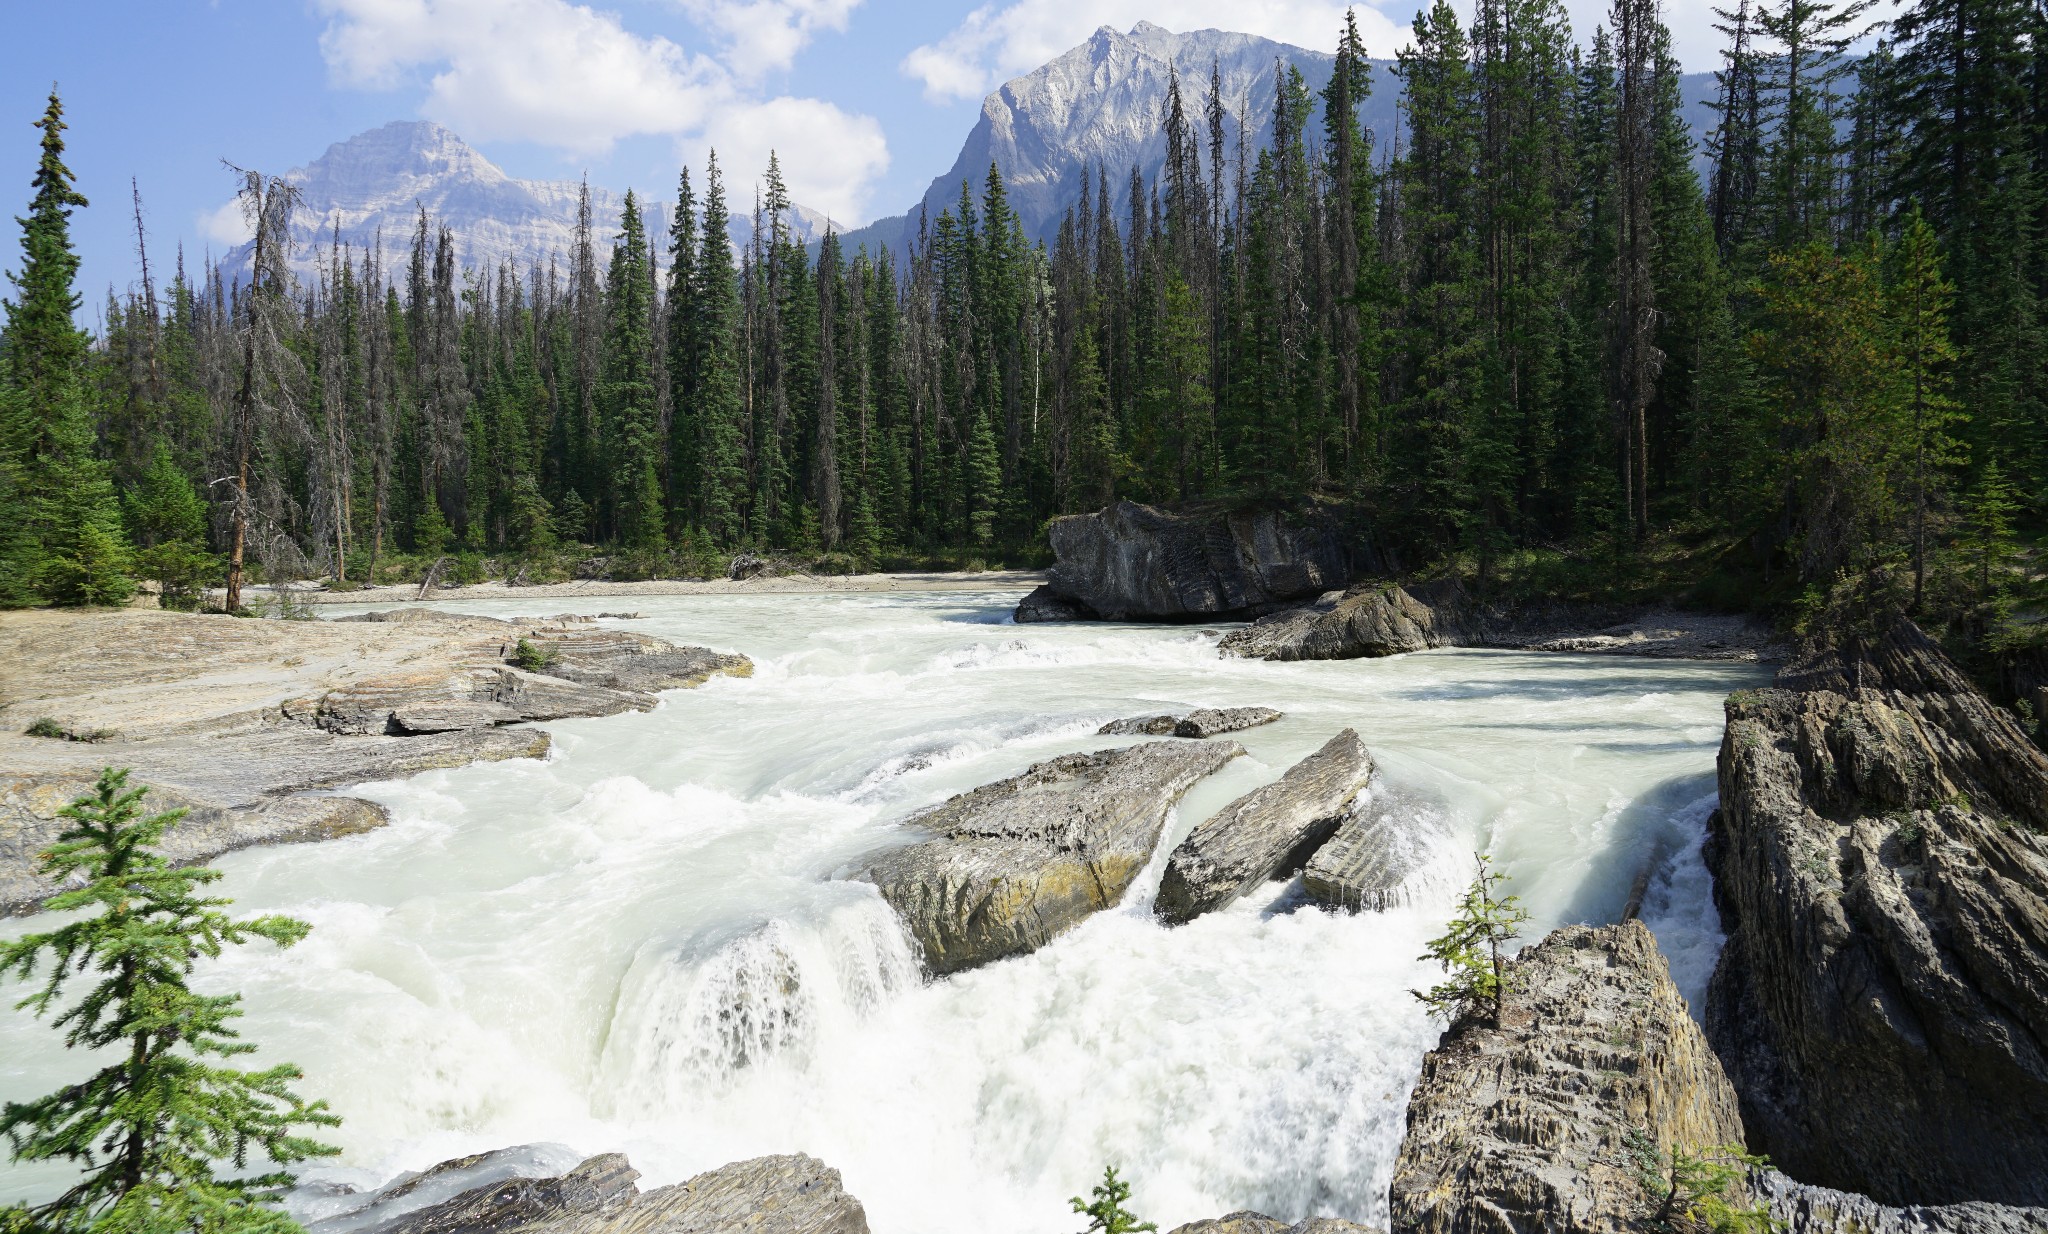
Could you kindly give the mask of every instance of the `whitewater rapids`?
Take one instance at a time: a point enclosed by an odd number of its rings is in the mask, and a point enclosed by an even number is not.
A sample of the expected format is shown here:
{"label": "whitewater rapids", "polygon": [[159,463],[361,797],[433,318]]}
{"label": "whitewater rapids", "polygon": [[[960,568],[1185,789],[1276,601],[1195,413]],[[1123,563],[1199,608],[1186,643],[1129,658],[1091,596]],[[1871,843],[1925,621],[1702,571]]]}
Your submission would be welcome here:
{"label": "whitewater rapids", "polygon": [[[1474,849],[1490,850],[1534,915],[1530,939],[1559,922],[1614,920],[1640,870],[1654,870],[1644,912],[1695,1007],[1721,941],[1700,853],[1725,693],[1762,680],[1754,666],[1446,650],[1375,661],[1275,664],[1218,658],[1215,629],[1010,625],[1014,593],[643,597],[634,630],[752,656],[756,674],[667,695],[654,713],[556,723],[550,759],[483,765],[354,790],[390,806],[392,825],[352,839],[241,852],[219,860],[239,911],[289,912],[314,924],[311,938],[288,953],[253,945],[208,968],[204,987],[244,991],[256,1064],[289,1058],[347,1121],[330,1137],[346,1154],[308,1178],[362,1186],[466,1152],[536,1141],[628,1154],[649,1187],[750,1155],[805,1151],[840,1169],[878,1234],[941,1234],[961,1227],[1034,1234],[1072,1224],[1067,1202],[1114,1162],[1137,1184],[1133,1207],[1162,1226],[1239,1209],[1381,1222],[1408,1092],[1437,1031],[1407,991],[1433,979],[1416,955],[1441,925]],[[1094,736],[1106,719],[1200,706],[1279,707],[1283,722],[1233,735],[1251,752],[1191,791],[1127,899],[1035,954],[927,985],[895,920],[871,888],[831,877],[893,842],[904,814],[1052,755],[1129,741]],[[1354,916],[1319,911],[1286,881],[1173,931],[1150,917],[1164,855],[1198,821],[1349,727],[1358,729],[1381,768],[1367,807],[1411,820],[1441,872],[1408,909]],[[0,1011],[0,1099],[25,1100],[76,1078],[89,1065],[21,1011]],[[61,1170],[0,1166],[0,1199],[48,1197],[62,1187]],[[499,615],[608,605],[547,600],[462,606]],[[48,917],[0,923],[0,938],[48,927]]]}

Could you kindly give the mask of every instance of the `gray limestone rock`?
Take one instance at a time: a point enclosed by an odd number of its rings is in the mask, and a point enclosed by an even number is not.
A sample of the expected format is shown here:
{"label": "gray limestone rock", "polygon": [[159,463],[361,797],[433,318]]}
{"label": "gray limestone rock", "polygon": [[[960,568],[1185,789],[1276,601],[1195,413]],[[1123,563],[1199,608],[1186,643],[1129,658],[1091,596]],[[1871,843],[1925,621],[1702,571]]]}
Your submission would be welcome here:
{"label": "gray limestone rock", "polygon": [[[869,1234],[865,1214],[858,1200],[846,1193],[839,1173],[807,1155],[772,1156],[732,1163],[698,1175],[681,1184],[639,1193],[636,1173],[621,1154],[605,1154],[587,1159],[565,1174],[532,1176],[526,1172],[548,1154],[527,1148],[461,1158],[391,1184],[363,1204],[309,1226],[310,1234],[729,1234]],[[488,1180],[444,1199],[438,1197],[477,1178]]]}
{"label": "gray limestone rock", "polygon": [[1351,553],[1345,536],[1316,513],[1296,518],[1275,510],[1233,511],[1217,508],[1172,512],[1121,500],[1099,512],[1054,519],[1048,533],[1056,559],[1047,584],[1020,606],[1018,620],[1072,619],[1049,612],[1113,621],[1182,621],[1255,616],[1344,585],[1350,577]]}
{"label": "gray limestone rock", "polygon": [[1383,784],[1372,789],[1372,797],[1345,814],[1334,835],[1310,857],[1303,870],[1304,891],[1319,904],[1344,910],[1380,912],[1414,902],[1417,896],[1441,884],[1450,834],[1448,820],[1437,803],[1418,800]]}
{"label": "gray limestone rock", "polygon": [[1156,914],[1170,924],[1180,924],[1228,904],[1257,885],[1298,868],[1331,837],[1373,772],[1373,760],[1354,730],[1346,729],[1275,781],[1242,796],[1193,829],[1170,856],[1156,900]]}
{"label": "gray limestone rock", "polygon": [[1719,764],[1720,809],[1710,823],[1706,856],[1727,941],[1709,988],[1706,1027],[1740,1094],[1752,1144],[1795,1178],[1899,1204],[2048,1203],[2048,913],[2048,757],[1973,686],[1923,632],[1903,620],[1880,636],[1852,635],[1785,668],[1774,687],[1731,695]]}
{"label": "gray limestone rock", "polygon": [[1742,1143],[1743,1129],[1734,1090],[1672,981],[1652,934],[1639,921],[1606,927],[1565,926],[1514,958],[1507,1011],[1499,1028],[1474,1013],[1460,1017],[1426,1059],[1413,1096],[1390,1190],[1391,1226],[1404,1234],[1468,1234],[1472,1231],[1543,1231],[1547,1234],[1637,1234],[1652,1202],[1639,1179],[1632,1139],[1644,1135],[1658,1149]]}
{"label": "gray limestone rock", "polygon": [[1171,740],[1051,759],[1021,774],[962,794],[910,820],[916,830],[933,838],[882,855],[855,876],[876,885],[919,944],[927,971],[942,976],[1036,949],[1097,911],[1114,905],[1149,859],[1172,806],[1190,786],[1244,751],[1236,743]]}
{"label": "gray limestone rock", "polygon": [[1207,708],[1197,709],[1184,716],[1165,714],[1117,719],[1104,724],[1097,732],[1101,735],[1170,735],[1186,738],[1200,739],[1268,724],[1281,719],[1284,713],[1265,707],[1239,707],[1219,709]]}

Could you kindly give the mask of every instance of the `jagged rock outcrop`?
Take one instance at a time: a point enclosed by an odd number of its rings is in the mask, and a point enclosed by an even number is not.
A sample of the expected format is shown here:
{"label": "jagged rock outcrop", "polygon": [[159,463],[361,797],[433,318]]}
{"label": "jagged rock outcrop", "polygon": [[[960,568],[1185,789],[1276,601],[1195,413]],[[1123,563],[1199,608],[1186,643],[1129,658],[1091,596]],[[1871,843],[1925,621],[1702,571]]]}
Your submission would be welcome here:
{"label": "jagged rock outcrop", "polygon": [[[619,1153],[590,1157],[565,1174],[533,1176],[513,1172],[536,1165],[545,1155],[533,1149],[514,1149],[453,1160],[385,1187],[360,1206],[308,1227],[315,1234],[658,1234],[869,1234],[865,1214],[859,1201],[845,1192],[839,1172],[803,1155],[770,1156],[729,1164],[676,1185],[639,1193],[636,1172]],[[421,1203],[476,1177],[489,1180],[428,1204]]]}
{"label": "jagged rock outcrop", "polygon": [[1441,884],[1451,833],[1442,811],[1409,799],[1383,785],[1372,790],[1374,798],[1345,813],[1332,837],[1315,851],[1303,868],[1303,890],[1321,905],[1344,910],[1381,912],[1414,902],[1417,896]]}
{"label": "jagged rock outcrop", "polygon": [[1098,731],[1099,735],[1171,735],[1186,738],[1200,739],[1272,723],[1282,718],[1283,713],[1267,707],[1239,707],[1220,709],[1197,709],[1184,716],[1167,714],[1119,719],[1104,724]]}
{"label": "jagged rock outcrop", "polygon": [[1114,905],[1151,856],[1171,807],[1190,786],[1244,751],[1237,743],[1175,740],[1065,756],[1039,763],[1021,775],[976,788],[910,819],[917,830],[935,837],[885,854],[855,875],[876,885],[917,941],[927,971],[942,976],[1036,949],[1095,912]]}
{"label": "jagged rock outcrop", "polygon": [[1175,1227],[1169,1234],[1381,1234],[1378,1229],[1335,1218],[1312,1217],[1293,1224],[1250,1211],[1239,1211],[1220,1218],[1202,1220]]}
{"label": "jagged rock outcrop", "polygon": [[1720,809],[1711,824],[1707,856],[1728,941],[1709,987],[1707,1029],[1740,1093],[1751,1142],[1793,1177],[1898,1204],[1978,1200],[2048,1205],[2048,850],[2048,758],[1970,684],[1924,634],[1904,620],[1880,636],[1852,636],[1781,671],[1776,687],[1732,695],[1719,762]]}
{"label": "jagged rock outcrop", "polygon": [[[518,721],[606,715],[654,706],[657,691],[698,684],[712,674],[749,674],[746,659],[600,627],[576,617],[505,620],[444,612],[421,607],[313,622],[255,621],[153,610],[0,614],[0,663],[9,664],[9,690],[0,701],[0,763],[11,775],[0,792],[0,913],[29,911],[56,890],[41,876],[39,855],[64,829],[56,811],[88,790],[102,766],[130,767],[132,785],[151,787],[150,807],[192,811],[166,838],[172,860],[196,863],[251,844],[323,839],[382,825],[383,808],[361,799],[303,796],[306,792],[487,760],[544,756],[550,745],[545,731],[503,728]],[[507,663],[523,638],[554,655],[543,672],[526,672]],[[84,741],[28,737],[22,731],[44,716]]]}
{"label": "jagged rock outcrop", "polygon": [[1098,513],[1055,518],[1048,532],[1056,560],[1046,583],[1018,606],[1017,621],[1037,620],[1058,601],[1085,617],[1117,621],[1182,621],[1255,616],[1348,583],[1353,559],[1345,538],[1329,520],[1313,514],[1297,519],[1275,510],[1234,512],[1220,509],[1175,513],[1122,500]]}
{"label": "jagged rock outcrop", "polygon": [[1278,780],[1247,793],[1195,827],[1170,856],[1155,903],[1156,915],[1170,924],[1180,924],[1227,904],[1263,882],[1300,868],[1336,831],[1344,815],[1372,775],[1374,761],[1354,730],[1345,729],[1313,754],[1293,766]]}
{"label": "jagged rock outcrop", "polygon": [[1660,1149],[1741,1143],[1743,1130],[1734,1091],[1672,982],[1652,934],[1638,921],[1612,927],[1563,927],[1513,960],[1514,984],[1500,1028],[1470,1014],[1460,1018],[1426,1059],[1411,1101],[1390,1191],[1391,1227],[1405,1234],[1470,1234],[1478,1230],[1560,1234],[1631,1234],[1642,1229],[1648,1202],[1631,1139],[1640,1135]]}

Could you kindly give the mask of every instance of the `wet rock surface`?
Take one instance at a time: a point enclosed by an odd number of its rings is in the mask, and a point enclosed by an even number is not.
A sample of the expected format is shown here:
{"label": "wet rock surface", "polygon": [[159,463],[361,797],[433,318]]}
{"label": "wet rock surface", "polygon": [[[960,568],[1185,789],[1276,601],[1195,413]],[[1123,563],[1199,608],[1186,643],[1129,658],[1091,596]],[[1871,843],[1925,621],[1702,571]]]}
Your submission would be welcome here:
{"label": "wet rock surface", "polygon": [[1380,1234],[1379,1228],[1359,1225],[1346,1220],[1323,1217],[1309,1218],[1293,1224],[1250,1211],[1240,1211],[1221,1218],[1206,1219],[1175,1227],[1169,1234]]}
{"label": "wet rock surface", "polygon": [[1850,636],[1783,669],[1775,687],[1732,695],[1719,763],[1720,809],[1710,824],[1707,856],[1727,942],[1708,992],[1707,1029],[1740,1093],[1752,1143],[1795,1179],[1865,1194],[1890,1205],[1981,1201],[2035,1205],[2048,1199],[2048,868],[2048,759],[1909,622],[1877,636]]}
{"label": "wet rock surface", "polygon": [[1183,716],[1170,714],[1124,718],[1107,722],[1098,731],[1098,735],[1166,735],[1199,739],[1264,725],[1283,718],[1283,713],[1267,707],[1240,707],[1221,709],[1197,709]]}
{"label": "wet rock surface", "polygon": [[[387,1186],[358,1207],[308,1226],[312,1234],[656,1234],[727,1234],[869,1234],[865,1213],[859,1201],[845,1192],[839,1172],[803,1155],[772,1156],[732,1163],[672,1186],[639,1192],[636,1172],[620,1154],[596,1155],[561,1175],[527,1173],[549,1155],[529,1147],[457,1159]],[[457,1194],[422,1205],[420,1199],[437,1197],[461,1185]]]}
{"label": "wet rock surface", "polygon": [[[28,911],[57,890],[40,875],[38,856],[64,829],[56,811],[87,791],[103,766],[130,767],[132,786],[151,786],[148,807],[193,811],[166,839],[174,860],[197,863],[246,845],[324,839],[382,825],[383,809],[360,799],[305,795],[315,790],[498,759],[543,756],[549,748],[544,731],[502,727],[522,721],[605,715],[653,706],[657,692],[752,670],[746,659],[598,626],[584,616],[506,620],[411,608],[331,621],[266,621],[144,610],[0,613],[0,660],[11,667],[0,713],[0,860],[0,913]],[[526,672],[507,662],[523,638],[553,655],[543,672]],[[26,736],[23,730],[45,717],[79,741]]]}
{"label": "wet rock surface", "polygon": [[1412,1098],[1390,1192],[1392,1228],[1405,1234],[1465,1234],[1470,1231],[1546,1231],[1555,1234],[1617,1234],[1644,1229],[1648,1198],[1636,1172],[1631,1136],[1644,1136],[1659,1149],[1741,1143],[1743,1130],[1735,1093],[1676,989],[1648,928],[1633,921],[1612,927],[1564,926],[1513,960],[1514,984],[1500,1028],[1468,1014],[1457,1021],[1427,1058]]}
{"label": "wet rock surface", "polygon": [[1034,950],[1088,916],[1118,902],[1155,847],[1170,808],[1189,787],[1244,751],[1234,742],[1170,740],[1047,760],[1017,776],[973,789],[909,820],[915,833],[932,837],[884,855],[854,875],[877,886],[919,945],[926,970],[941,976]]}
{"label": "wet rock surface", "polygon": [[1865,1196],[1797,1183],[1774,1169],[1754,1172],[1748,1181],[1753,1199],[1766,1203],[1772,1216],[1782,1223],[1783,1234],[2048,1234],[2048,1209],[1973,1202],[1943,1206],[1886,1207]]}
{"label": "wet rock surface", "polygon": [[[1315,851],[1303,868],[1303,890],[1319,904],[1343,910],[1381,912],[1408,904],[1445,880],[1450,831],[1445,816],[1435,803],[1421,803],[1382,785],[1371,789],[1371,798],[1345,813],[1332,837]],[[1469,876],[1469,869],[1456,873]]]}
{"label": "wet rock surface", "polygon": [[1346,729],[1275,781],[1238,798],[1193,829],[1170,856],[1156,900],[1155,913],[1169,924],[1180,924],[1224,906],[1264,882],[1297,869],[1335,833],[1343,817],[1372,775],[1373,760],[1355,731]]}
{"label": "wet rock surface", "polygon": [[1388,583],[1365,584],[1322,596],[1312,605],[1275,612],[1225,636],[1219,645],[1224,654],[1277,661],[1374,658],[1447,646],[1625,655],[1643,657],[1749,661],[1781,658],[1782,649],[1769,629],[1747,617],[1659,610],[1630,616],[1623,610],[1585,606],[1536,604],[1507,608],[1477,601],[1456,584],[1440,582],[1408,588]]}
{"label": "wet rock surface", "polygon": [[1347,540],[1330,521],[1316,515],[1297,517],[1275,510],[1241,511],[1206,509],[1177,513],[1121,500],[1099,512],[1054,519],[1048,533],[1056,560],[1046,583],[1017,609],[1017,621],[1087,618],[1118,621],[1178,621],[1255,616],[1348,583],[1352,562]]}

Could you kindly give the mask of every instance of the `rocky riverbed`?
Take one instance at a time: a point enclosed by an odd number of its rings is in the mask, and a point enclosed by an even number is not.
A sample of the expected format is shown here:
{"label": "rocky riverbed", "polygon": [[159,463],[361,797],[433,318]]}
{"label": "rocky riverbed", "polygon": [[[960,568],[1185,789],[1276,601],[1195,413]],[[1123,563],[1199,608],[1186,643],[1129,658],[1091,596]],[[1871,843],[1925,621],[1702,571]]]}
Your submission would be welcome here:
{"label": "rocky riverbed", "polygon": [[[0,913],[28,911],[56,890],[39,874],[37,855],[63,828],[58,811],[85,791],[103,766],[127,767],[151,790],[150,807],[192,811],[165,845],[175,861],[197,862],[246,845],[332,838],[382,826],[387,813],[374,802],[318,791],[482,761],[541,757],[550,748],[547,734],[519,722],[646,710],[660,691],[696,685],[714,675],[750,673],[747,659],[606,627],[580,616],[502,620],[416,608],[333,622],[280,622],[141,610],[0,613],[0,662],[9,665],[0,718]],[[534,650],[531,672],[512,663],[523,640]]]}

